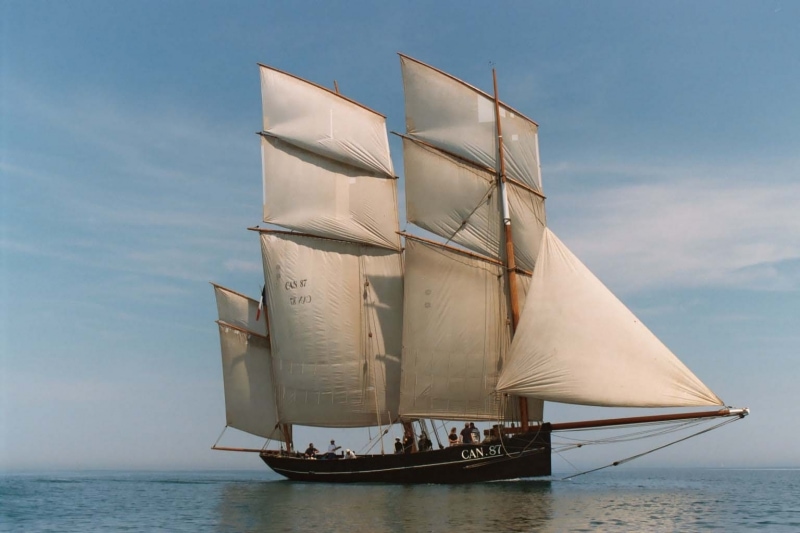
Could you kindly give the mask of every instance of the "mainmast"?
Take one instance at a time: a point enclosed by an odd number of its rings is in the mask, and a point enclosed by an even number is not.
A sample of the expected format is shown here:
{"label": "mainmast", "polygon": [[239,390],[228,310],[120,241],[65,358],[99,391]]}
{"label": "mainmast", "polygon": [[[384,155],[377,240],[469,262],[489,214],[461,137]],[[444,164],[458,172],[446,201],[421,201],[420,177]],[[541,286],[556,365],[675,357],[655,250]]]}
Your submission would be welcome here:
{"label": "mainmast", "polygon": [[[501,196],[506,256],[506,266],[511,314],[511,332],[512,338],[519,322],[519,304],[517,294],[517,287],[516,268],[512,230],[506,186],[506,179],[505,162],[502,129],[500,117],[500,107],[496,71],[493,67],[492,72],[493,78],[496,131],[498,144],[498,185]],[[520,420],[523,432],[528,430],[528,403],[526,397],[519,397]]]}

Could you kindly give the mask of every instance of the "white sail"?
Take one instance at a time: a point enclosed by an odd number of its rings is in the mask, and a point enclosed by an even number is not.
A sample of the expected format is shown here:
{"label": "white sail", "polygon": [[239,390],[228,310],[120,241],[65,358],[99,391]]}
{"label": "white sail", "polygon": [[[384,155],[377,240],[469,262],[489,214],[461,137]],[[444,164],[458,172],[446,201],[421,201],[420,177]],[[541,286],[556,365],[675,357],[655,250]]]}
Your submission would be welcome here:
{"label": "white sail", "polygon": [[502,265],[411,238],[406,238],[403,352],[400,411],[402,416],[454,420],[495,420],[502,416],[500,409],[500,395],[496,394],[495,387],[510,340]]}
{"label": "white sail", "polygon": [[394,176],[385,124],[385,117],[327,89],[270,67],[260,65],[264,131],[287,142],[325,157],[390,177]]}
{"label": "white sail", "polygon": [[[422,140],[488,168],[497,169],[497,137],[494,98],[478,89],[414,59],[401,55],[401,64],[404,86],[407,133],[413,137]],[[522,183],[534,190],[541,192],[541,181],[538,150],[538,125],[502,103],[500,109],[505,151],[506,172],[509,177]]]}
{"label": "white sail", "polygon": [[509,209],[513,234],[514,252],[517,267],[531,272],[535,270],[536,262],[546,224],[544,198],[509,182],[506,188],[508,195]]}
{"label": "white sail", "polygon": [[281,422],[313,426],[336,427],[361,427],[387,423],[397,417],[402,323],[402,265],[399,253],[380,248],[289,233],[266,232],[261,234],[262,252],[267,287],[273,367]]}
{"label": "white sail", "polygon": [[649,331],[566,247],[550,230],[546,230],[525,305],[507,364],[498,383],[498,390],[548,401],[600,406],[643,407],[673,407],[724,404],[721,400],[710,390]]}
{"label": "white sail", "polygon": [[266,312],[256,320],[258,302],[223,287],[214,285],[219,318],[218,322],[221,345],[226,413],[226,425],[264,438],[283,439],[279,428],[273,386],[269,342],[267,338]]}
{"label": "white sail", "polygon": [[399,250],[400,244],[395,180],[386,178],[379,174],[310,152],[273,137],[262,136],[263,187],[264,221],[288,228],[321,236],[373,244]]}
{"label": "white sail", "polygon": [[[404,170],[406,182],[407,220],[447,240],[494,259],[505,257],[505,244],[500,197],[496,184],[497,178],[493,171],[480,167],[408,138],[404,138]],[[509,182],[509,210],[515,234],[515,259],[518,267],[529,271],[533,270],[545,222],[544,198]]]}

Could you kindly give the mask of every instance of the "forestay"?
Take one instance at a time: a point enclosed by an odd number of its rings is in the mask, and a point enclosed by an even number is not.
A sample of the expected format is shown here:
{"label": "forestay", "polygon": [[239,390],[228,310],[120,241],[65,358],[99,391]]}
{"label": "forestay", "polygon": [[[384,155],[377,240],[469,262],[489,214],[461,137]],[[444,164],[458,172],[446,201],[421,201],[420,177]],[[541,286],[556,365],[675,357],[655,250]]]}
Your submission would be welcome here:
{"label": "forestay", "polygon": [[399,253],[381,248],[282,232],[264,232],[260,235],[267,288],[273,365],[279,408],[279,419],[283,423],[330,427],[360,427],[386,423],[397,417],[402,324],[402,267]]}
{"label": "forestay", "polygon": [[226,413],[226,425],[264,438],[283,439],[282,434],[276,426],[278,422],[274,394],[269,343],[267,337],[267,318],[265,312],[256,320],[258,302],[220,286],[214,286],[219,318],[218,322],[221,346]]}
{"label": "forestay", "polygon": [[710,390],[619,301],[566,247],[550,230],[546,229],[527,299],[511,349],[509,360],[500,377],[498,390],[549,401],[596,406],[646,407],[673,407],[724,404],[721,400]]}

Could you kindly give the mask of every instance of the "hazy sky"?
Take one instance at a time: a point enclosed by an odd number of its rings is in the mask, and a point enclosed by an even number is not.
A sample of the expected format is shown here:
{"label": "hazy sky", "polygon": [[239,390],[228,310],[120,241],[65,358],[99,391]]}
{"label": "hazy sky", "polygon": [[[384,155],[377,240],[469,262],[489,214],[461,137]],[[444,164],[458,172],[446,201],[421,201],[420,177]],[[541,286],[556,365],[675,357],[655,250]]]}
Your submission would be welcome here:
{"label": "hazy sky", "polygon": [[[261,221],[259,61],[330,87],[336,79],[343,94],[387,115],[389,130],[405,131],[398,51],[419,59],[491,91],[491,65],[497,67],[500,97],[540,124],[540,147],[549,226],[723,401],[754,411],[750,418],[651,457],[644,465],[727,466],[800,466],[800,430],[792,411],[800,392],[800,3],[784,1],[630,2],[306,2],[72,1],[0,0],[0,469],[63,468],[261,468],[256,456],[209,451],[225,423],[216,311],[210,280],[255,296],[263,280],[257,235],[245,229]],[[587,419],[585,412],[548,404],[546,419]],[[301,429],[295,442],[325,441],[332,432]],[[395,168],[402,172],[401,146],[391,139]],[[233,432],[224,439],[229,446],[251,442]]]}

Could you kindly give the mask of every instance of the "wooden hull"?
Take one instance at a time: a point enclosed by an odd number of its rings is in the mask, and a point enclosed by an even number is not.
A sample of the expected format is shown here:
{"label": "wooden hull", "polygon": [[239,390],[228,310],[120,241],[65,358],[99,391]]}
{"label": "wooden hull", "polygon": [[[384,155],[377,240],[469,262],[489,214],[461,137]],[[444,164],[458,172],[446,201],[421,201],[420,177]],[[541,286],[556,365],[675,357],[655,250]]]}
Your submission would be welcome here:
{"label": "wooden hull", "polygon": [[378,455],[367,455],[352,459],[312,460],[272,451],[262,452],[261,457],[265,463],[277,473],[292,480],[341,483],[457,484],[543,476],[551,475],[551,451],[549,431],[540,431],[508,436],[501,442],[486,444],[454,446],[439,450],[406,454]]}

